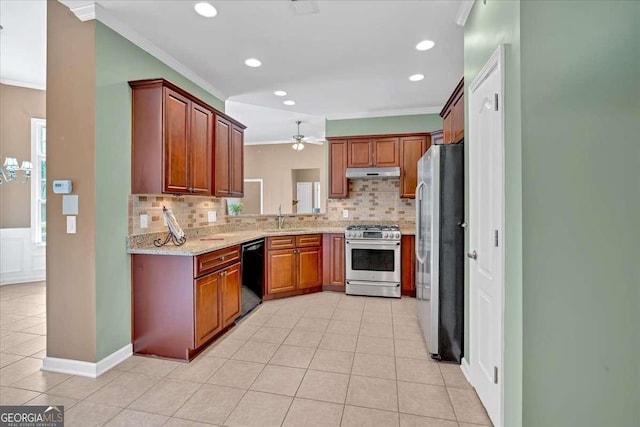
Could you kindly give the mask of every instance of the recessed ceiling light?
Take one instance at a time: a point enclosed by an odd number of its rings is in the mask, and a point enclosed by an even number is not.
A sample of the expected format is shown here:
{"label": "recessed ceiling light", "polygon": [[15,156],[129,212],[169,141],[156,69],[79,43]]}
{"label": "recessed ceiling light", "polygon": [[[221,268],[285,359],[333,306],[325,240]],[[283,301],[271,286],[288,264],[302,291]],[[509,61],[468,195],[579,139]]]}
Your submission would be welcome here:
{"label": "recessed ceiling light", "polygon": [[206,2],[200,2],[194,5],[195,12],[202,16],[207,18],[214,17],[217,15],[217,11],[215,7],[212,5]]}
{"label": "recessed ceiling light", "polygon": [[420,51],[425,51],[430,49],[434,47],[435,43],[433,41],[429,40],[423,40],[416,45],[416,49]]}
{"label": "recessed ceiling light", "polygon": [[250,67],[257,68],[255,67],[259,67],[263,64],[260,63],[262,62],[257,59],[253,58],[248,58],[250,59],[245,60],[245,64]]}
{"label": "recessed ceiling light", "polygon": [[424,79],[424,75],[420,74],[414,74],[409,77],[409,80],[415,82],[420,81]]}
{"label": "recessed ceiling light", "polygon": [[282,97],[282,96],[286,96],[287,94],[287,92],[286,91],[278,90],[274,92],[274,95]]}
{"label": "recessed ceiling light", "polygon": [[289,106],[291,106],[295,105],[295,101],[291,100],[286,100],[282,103]]}

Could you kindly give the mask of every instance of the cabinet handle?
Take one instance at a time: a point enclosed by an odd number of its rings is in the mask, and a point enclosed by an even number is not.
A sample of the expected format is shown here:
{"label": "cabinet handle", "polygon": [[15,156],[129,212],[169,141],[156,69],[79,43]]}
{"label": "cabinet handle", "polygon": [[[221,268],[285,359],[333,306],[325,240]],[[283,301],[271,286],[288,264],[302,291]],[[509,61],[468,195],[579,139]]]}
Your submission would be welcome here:
{"label": "cabinet handle", "polygon": [[222,256],[221,259],[221,261],[225,261],[225,256]]}

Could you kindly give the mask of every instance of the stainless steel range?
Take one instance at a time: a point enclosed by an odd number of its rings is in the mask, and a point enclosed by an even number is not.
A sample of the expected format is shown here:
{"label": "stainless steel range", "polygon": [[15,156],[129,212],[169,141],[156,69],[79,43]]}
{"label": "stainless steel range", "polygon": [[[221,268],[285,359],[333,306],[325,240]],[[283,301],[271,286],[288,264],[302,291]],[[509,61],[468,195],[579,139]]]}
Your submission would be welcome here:
{"label": "stainless steel range", "polygon": [[401,262],[401,234],[397,225],[351,225],[345,230],[346,293],[352,295],[363,295],[401,298],[401,272],[400,268]]}

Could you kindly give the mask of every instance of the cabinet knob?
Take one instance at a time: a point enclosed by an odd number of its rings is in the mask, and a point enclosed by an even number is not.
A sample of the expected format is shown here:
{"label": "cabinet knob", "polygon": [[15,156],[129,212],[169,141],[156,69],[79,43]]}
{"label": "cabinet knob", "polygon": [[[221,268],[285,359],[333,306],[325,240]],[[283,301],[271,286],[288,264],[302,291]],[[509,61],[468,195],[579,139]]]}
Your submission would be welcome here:
{"label": "cabinet knob", "polygon": [[225,260],[225,256],[222,256],[221,259],[223,262]]}

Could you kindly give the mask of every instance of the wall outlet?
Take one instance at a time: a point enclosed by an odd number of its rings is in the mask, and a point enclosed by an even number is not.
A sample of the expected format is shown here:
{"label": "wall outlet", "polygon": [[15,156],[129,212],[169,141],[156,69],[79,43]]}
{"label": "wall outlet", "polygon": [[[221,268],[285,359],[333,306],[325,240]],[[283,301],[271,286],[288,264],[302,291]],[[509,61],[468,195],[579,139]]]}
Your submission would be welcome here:
{"label": "wall outlet", "polygon": [[208,216],[208,221],[209,223],[216,222],[217,220],[217,212],[215,211],[208,211],[207,218]]}
{"label": "wall outlet", "polygon": [[343,209],[342,212],[343,218],[347,218],[349,217],[349,213],[348,209]]}
{"label": "wall outlet", "polygon": [[76,234],[76,216],[67,216],[67,234]]}
{"label": "wall outlet", "polygon": [[148,215],[144,214],[140,215],[140,228],[148,228]]}

